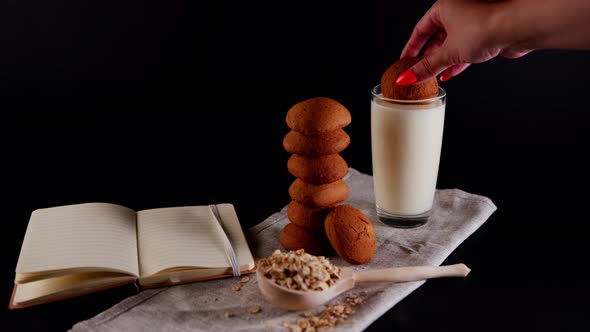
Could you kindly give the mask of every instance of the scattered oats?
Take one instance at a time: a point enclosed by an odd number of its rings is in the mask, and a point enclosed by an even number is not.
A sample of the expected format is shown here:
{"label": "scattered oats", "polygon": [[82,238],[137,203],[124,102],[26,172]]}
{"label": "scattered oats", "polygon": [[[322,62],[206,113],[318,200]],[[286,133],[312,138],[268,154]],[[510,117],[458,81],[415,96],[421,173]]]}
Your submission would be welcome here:
{"label": "scattered oats", "polygon": [[224,312],[224,317],[226,318],[230,318],[234,316],[235,315],[231,312],[227,311]]}
{"label": "scattered oats", "polygon": [[237,292],[241,290],[242,284],[238,283],[233,285],[232,286],[232,290],[236,291]]}
{"label": "scattered oats", "polygon": [[240,283],[246,283],[251,279],[247,276],[245,276],[240,279]]}
{"label": "scattered oats", "polygon": [[362,302],[362,297],[358,295],[354,295],[346,298],[346,303],[354,307]]}
{"label": "scattered oats", "polygon": [[257,306],[252,306],[248,308],[248,312],[253,313],[257,313],[261,312],[262,308],[260,306],[256,305]]}
{"label": "scattered oats", "polygon": [[353,308],[362,302],[362,298],[357,295],[347,297],[342,303],[333,303],[326,306],[327,308],[315,315],[309,312],[305,312],[299,315],[306,318],[304,319],[299,319],[295,322],[286,321],[282,322],[282,326],[288,328],[292,332],[313,332],[331,328],[342,322],[355,312]]}
{"label": "scattered oats", "polygon": [[315,256],[305,253],[303,249],[283,253],[277,249],[270,257],[259,260],[259,268],[265,277],[270,279],[280,286],[290,289],[306,291],[314,290],[315,291],[324,290],[334,285],[336,281],[340,279],[340,269],[334,265],[325,256]]}
{"label": "scattered oats", "polygon": [[253,282],[255,284],[259,283],[258,282],[256,278]]}

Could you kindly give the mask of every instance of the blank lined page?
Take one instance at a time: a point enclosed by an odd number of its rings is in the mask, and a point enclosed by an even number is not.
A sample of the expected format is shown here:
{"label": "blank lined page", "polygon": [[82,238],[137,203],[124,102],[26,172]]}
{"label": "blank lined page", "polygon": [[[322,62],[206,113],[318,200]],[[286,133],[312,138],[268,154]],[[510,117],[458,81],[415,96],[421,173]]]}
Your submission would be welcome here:
{"label": "blank lined page", "polygon": [[222,230],[208,206],[196,206],[192,207],[184,207],[166,208],[147,210],[138,212],[138,232],[140,267],[140,276],[148,276],[169,268],[186,266],[210,268],[219,267],[230,267],[224,248]]}
{"label": "blank lined page", "polygon": [[25,273],[84,267],[94,267],[120,270],[138,276],[137,236],[136,238],[136,213],[132,210],[122,206],[105,203],[88,203],[82,204],[57,207],[36,210],[32,213],[24,239],[16,269],[16,273]]}

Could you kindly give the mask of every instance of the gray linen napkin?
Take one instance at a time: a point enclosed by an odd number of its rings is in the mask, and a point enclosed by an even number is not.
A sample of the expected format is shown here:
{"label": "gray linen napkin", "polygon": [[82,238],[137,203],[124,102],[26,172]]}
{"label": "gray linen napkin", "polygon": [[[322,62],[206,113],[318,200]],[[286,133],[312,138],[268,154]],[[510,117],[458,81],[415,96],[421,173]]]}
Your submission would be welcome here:
{"label": "gray linen napkin", "polygon": [[[92,318],[75,324],[71,331],[234,331],[287,331],[280,323],[286,320],[294,321],[299,318],[299,312],[290,312],[275,308],[266,303],[253,280],[257,277],[252,273],[251,279],[238,293],[230,288],[239,279],[231,278],[200,282],[159,289],[146,290],[125,300]],[[362,210],[372,221],[376,229],[378,247],[374,257],[368,264],[353,267],[358,270],[417,265],[440,265],[453,250],[484,223],[497,208],[490,199],[455,189],[436,191],[434,214],[426,225],[412,229],[401,229],[391,228],[378,221],[375,210],[372,177],[351,168],[345,179],[349,186],[351,194],[346,202]],[[356,312],[332,331],[361,331],[422,284],[424,281],[397,284],[377,283],[358,284],[355,288],[333,301],[339,301],[351,294],[363,294],[364,302],[355,308]],[[256,259],[270,255],[277,248],[280,231],[288,221],[285,207],[248,231],[251,248]],[[336,255],[330,259],[339,266],[351,266]],[[248,313],[248,308],[256,305],[262,306],[262,311],[258,313]],[[227,318],[223,315],[229,311],[235,316]],[[318,312],[323,308],[316,308],[311,312]]]}

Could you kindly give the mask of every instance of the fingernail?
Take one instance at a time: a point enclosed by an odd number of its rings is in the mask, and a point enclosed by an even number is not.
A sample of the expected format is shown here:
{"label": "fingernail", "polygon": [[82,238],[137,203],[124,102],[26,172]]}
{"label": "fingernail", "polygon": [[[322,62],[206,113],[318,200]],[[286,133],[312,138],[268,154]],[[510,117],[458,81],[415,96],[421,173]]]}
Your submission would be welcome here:
{"label": "fingernail", "polygon": [[450,80],[450,76],[449,76],[445,73],[444,73],[440,75],[440,80],[443,81],[443,82],[448,80],[449,78]]}
{"label": "fingernail", "polygon": [[411,69],[408,69],[408,70],[401,74],[400,74],[396,80],[396,84],[400,86],[404,86],[412,84],[417,81],[417,77]]}

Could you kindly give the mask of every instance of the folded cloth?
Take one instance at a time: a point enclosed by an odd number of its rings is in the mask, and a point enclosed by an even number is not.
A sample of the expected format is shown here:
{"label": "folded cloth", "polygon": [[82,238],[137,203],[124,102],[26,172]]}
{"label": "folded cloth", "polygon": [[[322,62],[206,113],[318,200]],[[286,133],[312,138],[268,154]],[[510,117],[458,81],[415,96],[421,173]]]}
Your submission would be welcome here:
{"label": "folded cloth", "polygon": [[[125,300],[92,318],[75,324],[71,331],[254,331],[287,330],[280,323],[300,319],[300,312],[291,312],[269,306],[260,293],[253,274],[238,292],[231,287],[239,283],[239,277],[199,282],[158,289],[146,290]],[[372,177],[351,168],[345,179],[350,188],[350,196],[346,202],[363,211],[373,222],[377,236],[377,250],[372,260],[368,264],[352,267],[358,270],[379,269],[393,267],[420,265],[440,265],[453,250],[482,225],[497,208],[490,199],[456,189],[436,191],[432,218],[425,225],[411,229],[392,228],[381,223],[376,216]],[[333,301],[337,302],[352,294],[361,294],[363,302],[355,307],[355,313],[336,327],[332,331],[360,331],[364,329],[423,283],[423,281],[396,284],[384,283],[362,283]],[[250,245],[256,259],[268,256],[275,250],[280,248],[279,235],[284,225],[288,223],[286,207],[247,231]],[[329,257],[337,266],[351,266],[339,257]],[[256,313],[251,310],[255,306],[259,306],[261,311]],[[311,309],[312,314],[324,308]]]}

